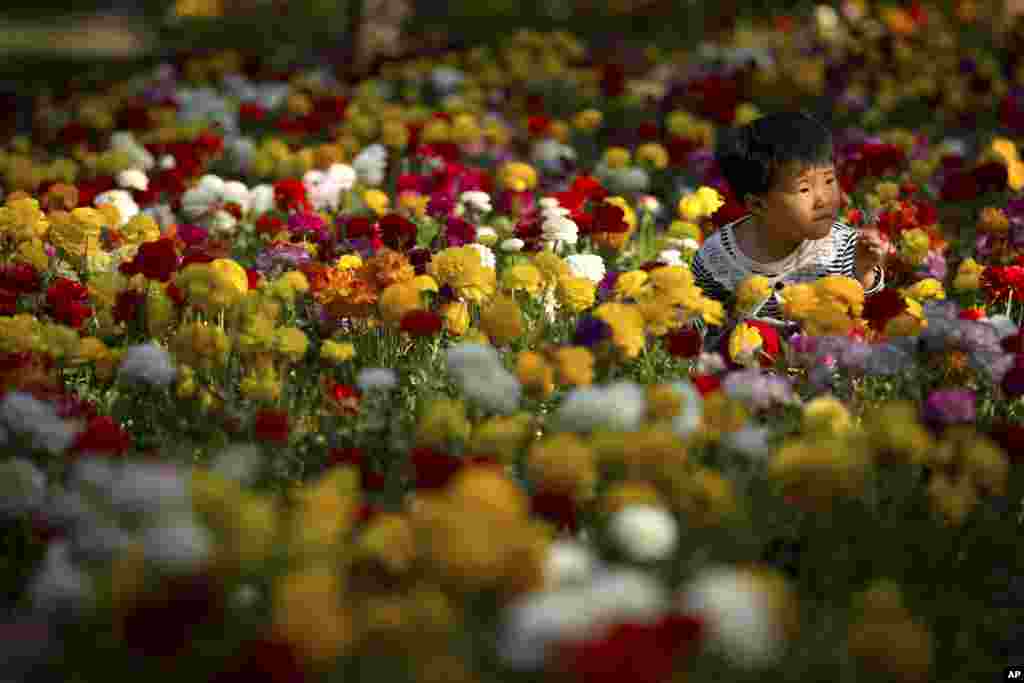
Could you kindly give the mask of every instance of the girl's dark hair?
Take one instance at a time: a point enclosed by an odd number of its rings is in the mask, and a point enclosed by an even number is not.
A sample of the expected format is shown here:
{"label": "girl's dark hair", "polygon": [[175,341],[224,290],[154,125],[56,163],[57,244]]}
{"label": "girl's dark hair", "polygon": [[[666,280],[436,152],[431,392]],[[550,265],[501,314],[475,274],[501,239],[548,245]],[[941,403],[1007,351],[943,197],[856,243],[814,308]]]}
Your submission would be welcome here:
{"label": "girl's dark hair", "polygon": [[747,195],[761,195],[776,185],[779,170],[794,163],[804,166],[829,165],[833,163],[833,148],[831,131],[817,119],[804,111],[776,113],[762,117],[744,126],[731,129],[720,134],[715,151],[715,158],[725,178],[738,199],[743,202]]}

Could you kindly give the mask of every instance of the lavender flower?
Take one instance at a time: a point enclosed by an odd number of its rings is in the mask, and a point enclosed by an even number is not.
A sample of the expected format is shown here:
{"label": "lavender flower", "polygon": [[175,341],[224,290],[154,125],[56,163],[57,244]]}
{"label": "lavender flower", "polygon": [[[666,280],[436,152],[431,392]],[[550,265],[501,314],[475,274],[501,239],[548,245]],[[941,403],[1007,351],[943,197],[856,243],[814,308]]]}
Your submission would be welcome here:
{"label": "lavender flower", "polygon": [[255,269],[262,273],[267,273],[277,269],[294,269],[307,262],[311,259],[309,252],[300,245],[284,244],[279,244],[262,251],[255,259]]}
{"label": "lavender flower", "polygon": [[741,400],[756,410],[768,409],[774,406],[794,403],[798,400],[793,392],[791,383],[788,378],[766,372],[757,368],[733,371],[724,380],[722,387],[728,396]]}
{"label": "lavender flower", "polygon": [[975,392],[968,389],[941,389],[931,393],[926,402],[924,410],[924,419],[930,423],[943,426],[959,423],[972,423],[976,418],[976,402]]}

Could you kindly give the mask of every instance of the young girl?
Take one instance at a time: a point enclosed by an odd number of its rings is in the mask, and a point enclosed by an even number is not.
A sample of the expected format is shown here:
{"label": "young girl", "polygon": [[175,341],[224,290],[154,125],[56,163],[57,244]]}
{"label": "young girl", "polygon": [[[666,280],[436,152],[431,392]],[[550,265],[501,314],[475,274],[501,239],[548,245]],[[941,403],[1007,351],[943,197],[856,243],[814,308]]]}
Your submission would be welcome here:
{"label": "young girl", "polygon": [[[795,331],[793,323],[782,319],[776,293],[787,285],[805,282],[829,275],[843,275],[860,281],[868,295],[884,288],[884,249],[876,234],[861,233],[837,220],[841,204],[841,192],[834,165],[831,131],[808,114],[787,112],[766,116],[723,134],[716,149],[715,157],[729,185],[750,211],[748,215],[720,228],[705,241],[692,262],[695,281],[708,296],[723,302],[727,309],[738,285],[753,274],[767,277],[776,290],[751,316],[780,328],[783,334]],[[730,329],[727,325],[712,339],[706,339],[705,348],[713,348]]]}

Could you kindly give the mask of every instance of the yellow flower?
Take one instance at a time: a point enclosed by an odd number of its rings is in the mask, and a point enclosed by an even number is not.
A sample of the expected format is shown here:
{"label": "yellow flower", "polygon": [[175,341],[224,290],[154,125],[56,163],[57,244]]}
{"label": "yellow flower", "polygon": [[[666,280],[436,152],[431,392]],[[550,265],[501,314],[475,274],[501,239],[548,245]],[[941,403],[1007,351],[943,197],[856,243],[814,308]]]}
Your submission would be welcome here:
{"label": "yellow flower", "polygon": [[576,314],[586,310],[595,304],[596,297],[596,285],[588,278],[569,275],[558,279],[557,296],[560,304],[571,313]]}
{"label": "yellow flower", "polygon": [[533,258],[533,263],[542,274],[546,288],[554,288],[563,277],[567,277],[572,275],[571,269],[565,261],[553,252],[544,250],[535,254]]}
{"label": "yellow flower", "polygon": [[977,291],[980,287],[980,277],[985,267],[970,257],[963,260],[959,265],[956,275],[952,284],[952,288],[956,291]]}
{"label": "yellow flower", "polygon": [[624,168],[630,164],[631,159],[631,155],[628,149],[621,147],[614,146],[608,148],[604,154],[603,160],[607,167],[613,169],[619,169]]}
{"label": "yellow flower", "polygon": [[303,331],[294,327],[287,327],[276,330],[274,342],[274,346],[276,351],[294,362],[300,361],[308,349],[308,339]]}
{"label": "yellow flower", "polygon": [[724,204],[724,199],[715,189],[707,186],[702,186],[695,192],[681,198],[677,207],[679,215],[682,219],[691,222],[696,222],[713,214]]}
{"label": "yellow flower", "polygon": [[531,351],[525,351],[519,354],[517,361],[516,374],[524,389],[530,393],[541,398],[548,398],[553,392],[555,387],[554,382],[555,375],[554,370],[542,355]]}
{"label": "yellow flower", "polygon": [[842,402],[831,396],[820,396],[813,399],[803,407],[803,426],[805,430],[810,432],[837,435],[849,430],[853,424],[852,418],[847,408]]}
{"label": "yellow flower", "polygon": [[926,278],[903,290],[903,294],[920,302],[934,299],[941,300],[945,300],[945,292],[941,282],[934,278]]}
{"label": "yellow flower", "polygon": [[730,336],[728,345],[730,358],[735,362],[741,365],[756,365],[759,361],[759,353],[763,345],[763,339],[758,329],[742,322],[735,327]]}
{"label": "yellow flower", "polygon": [[484,454],[492,453],[500,458],[504,463],[513,463],[523,449],[533,437],[534,432],[532,425],[534,418],[530,413],[519,413],[511,416],[496,416],[489,418],[477,426],[474,430],[468,448],[469,452]]}
{"label": "yellow flower", "polygon": [[919,265],[924,262],[930,248],[930,239],[926,231],[920,228],[916,228],[902,232],[900,238],[899,252],[901,256],[908,264],[915,265]]}
{"label": "yellow flower", "polygon": [[802,321],[810,317],[818,305],[818,298],[814,286],[807,283],[801,283],[784,287],[778,295],[783,313],[787,318],[797,321]]}
{"label": "yellow flower", "polygon": [[836,496],[854,496],[860,492],[865,479],[867,461],[865,453],[853,443],[837,439],[824,439],[816,438],[791,441],[783,445],[774,455],[769,465],[769,476],[781,484],[785,493],[793,498],[796,503],[812,510],[828,510]]}
{"label": "yellow flower", "polygon": [[600,110],[594,109],[587,109],[577,113],[573,119],[573,125],[582,132],[587,133],[595,131],[601,124],[603,120],[603,114]]}
{"label": "yellow flower", "polygon": [[546,489],[566,493],[579,500],[585,500],[592,497],[597,480],[597,459],[595,453],[582,438],[571,432],[561,432],[536,443],[530,448],[527,457],[527,468],[531,480]]}
{"label": "yellow flower", "polygon": [[50,257],[46,252],[42,240],[36,239],[24,241],[18,244],[17,250],[14,256],[14,261],[31,264],[38,271],[42,272],[48,270],[50,263]]}
{"label": "yellow flower", "polygon": [[379,216],[385,215],[388,211],[390,204],[390,199],[386,193],[380,190],[374,189],[369,189],[364,192],[362,197],[367,206]]}
{"label": "yellow flower", "polygon": [[351,253],[353,254],[346,254],[339,257],[335,265],[336,268],[340,270],[355,270],[361,268],[363,265],[363,260],[359,254]]}
{"label": "yellow flower", "polygon": [[699,226],[693,222],[678,220],[673,220],[668,228],[668,235],[673,238],[680,239],[693,239],[699,242],[702,237],[702,232]]}
{"label": "yellow flower", "polygon": [[40,208],[37,200],[30,197],[8,199],[6,205],[0,208],[0,234],[15,242],[22,242],[28,240],[45,238],[49,227],[49,222],[46,216]]}
{"label": "yellow flower", "polygon": [[143,243],[158,240],[161,236],[160,228],[153,217],[147,214],[138,213],[119,230],[126,246],[137,246]]}
{"label": "yellow flower", "polygon": [[624,358],[629,359],[637,357],[645,345],[644,318],[638,307],[634,304],[628,304],[613,302],[606,302],[595,309],[593,315],[605,321],[612,329],[612,343]]}
{"label": "yellow flower", "polygon": [[503,287],[510,292],[524,291],[531,297],[535,297],[541,292],[544,282],[543,274],[536,266],[530,263],[523,262],[512,265],[504,271],[502,277]]}
{"label": "yellow flower", "polygon": [[634,270],[620,274],[616,280],[614,291],[615,299],[637,299],[641,294],[649,279],[649,273],[643,270]]}
{"label": "yellow flower", "polygon": [[904,297],[907,306],[907,310],[887,322],[884,332],[889,336],[915,336],[919,334],[928,326],[928,322],[923,313],[922,305],[915,299]]}
{"label": "yellow flower", "polygon": [[468,438],[471,432],[471,426],[467,417],[465,405],[460,401],[448,399],[437,399],[427,403],[418,423],[416,434],[416,441],[419,445],[446,448],[451,441],[463,441]]}
{"label": "yellow flower", "polygon": [[669,303],[654,296],[647,296],[638,301],[637,305],[645,321],[646,331],[657,338],[663,336],[671,330],[680,326],[682,322],[678,316],[676,308]]}
{"label": "yellow flower", "polygon": [[771,296],[773,289],[772,284],[768,278],[760,275],[752,275],[739,284],[736,291],[736,309],[741,314],[751,314],[755,308]]}
{"label": "yellow flower", "polygon": [[759,109],[754,105],[750,103],[740,103],[736,108],[733,124],[735,126],[744,126],[762,117],[762,115]]}
{"label": "yellow flower", "polygon": [[1009,230],[1009,220],[1005,213],[1001,209],[994,207],[986,207],[981,210],[977,227],[978,232],[997,235],[1005,235]]}
{"label": "yellow flower", "polygon": [[407,282],[401,282],[389,286],[381,292],[378,302],[378,308],[382,320],[389,326],[396,327],[400,324],[403,317],[409,312],[423,308],[423,300],[419,289]]}
{"label": "yellow flower", "polygon": [[479,304],[493,295],[496,287],[496,274],[494,270],[484,266],[478,251],[470,246],[447,248],[434,256],[428,267],[428,272],[440,286],[447,285],[453,289],[457,296]]}
{"label": "yellow flower", "polygon": [[233,260],[221,258],[208,263],[198,263],[190,264],[176,276],[176,285],[184,292],[189,303],[198,308],[214,313],[228,309],[243,298],[248,291],[248,279],[245,269]]}
{"label": "yellow flower", "polygon": [[558,384],[572,386],[589,386],[593,382],[595,358],[589,349],[585,347],[570,346],[558,348],[551,356],[556,366]]}
{"label": "yellow flower", "polygon": [[272,402],[279,400],[283,389],[283,384],[279,372],[271,366],[248,371],[243,377],[239,387],[242,395],[249,400]]}
{"label": "yellow flower", "polygon": [[396,149],[404,148],[408,144],[410,137],[408,127],[402,122],[398,120],[387,120],[382,123],[381,130],[381,140],[384,145]]}
{"label": "yellow flower", "polygon": [[439,312],[444,322],[445,331],[449,334],[456,337],[464,335],[468,329],[471,322],[471,318],[468,306],[465,301],[456,301],[447,303],[442,305]]}
{"label": "yellow flower", "polygon": [[103,228],[110,225],[106,217],[98,210],[85,207],[79,207],[70,212],[56,211],[50,213],[50,228],[48,238],[51,243],[71,256],[84,257],[87,252],[99,250],[99,239]]}
{"label": "yellow flower", "polygon": [[513,297],[504,294],[495,296],[481,311],[480,327],[490,338],[495,345],[502,346],[510,344],[523,334],[525,326],[521,309]]}
{"label": "yellow flower", "polygon": [[814,282],[815,293],[820,304],[824,304],[844,314],[855,316],[860,316],[863,310],[864,294],[863,286],[855,279],[837,275],[831,275],[819,279]]}
{"label": "yellow flower", "polygon": [[324,664],[337,658],[354,642],[355,634],[352,616],[341,602],[343,590],[340,578],[332,566],[325,564],[296,571],[284,576],[275,588],[273,606],[273,632],[292,644],[304,655],[317,664]]}
{"label": "yellow flower", "polygon": [[353,344],[349,342],[339,342],[332,340],[327,340],[323,342],[320,351],[320,358],[334,364],[346,362],[355,357],[355,348]]}
{"label": "yellow flower", "polygon": [[203,322],[192,322],[179,327],[175,335],[170,342],[170,349],[177,360],[188,365],[205,369],[212,369],[223,366],[227,361],[231,346],[231,340],[222,328]]}
{"label": "yellow flower", "polygon": [[665,501],[657,488],[651,483],[647,481],[631,480],[625,480],[614,483],[605,491],[600,500],[601,510],[607,514],[613,514],[628,506],[641,504],[662,508],[666,507]]}
{"label": "yellow flower", "polygon": [[537,174],[534,168],[526,163],[511,161],[503,164],[499,170],[498,176],[502,186],[517,192],[533,189],[537,183]]}

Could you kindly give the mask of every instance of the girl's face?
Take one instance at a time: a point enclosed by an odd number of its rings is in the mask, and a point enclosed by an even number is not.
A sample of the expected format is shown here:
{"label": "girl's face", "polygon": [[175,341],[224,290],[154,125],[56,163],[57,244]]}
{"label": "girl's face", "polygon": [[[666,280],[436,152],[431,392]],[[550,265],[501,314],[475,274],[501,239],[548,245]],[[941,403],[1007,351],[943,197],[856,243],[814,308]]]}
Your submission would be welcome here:
{"label": "girl's face", "polygon": [[791,168],[782,172],[774,188],[761,196],[762,203],[759,215],[762,226],[780,241],[796,243],[823,238],[829,234],[840,209],[840,188],[833,163],[828,165]]}

